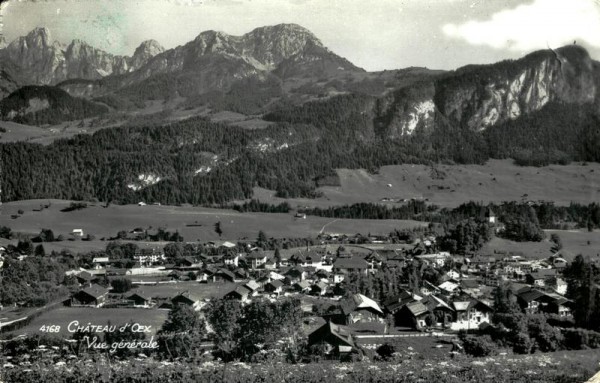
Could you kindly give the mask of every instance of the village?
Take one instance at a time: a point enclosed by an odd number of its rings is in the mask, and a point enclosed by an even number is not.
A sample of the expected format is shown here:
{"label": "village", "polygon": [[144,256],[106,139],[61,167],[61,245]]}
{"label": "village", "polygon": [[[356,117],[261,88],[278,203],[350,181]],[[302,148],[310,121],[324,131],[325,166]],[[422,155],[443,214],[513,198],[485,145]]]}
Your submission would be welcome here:
{"label": "village", "polygon": [[[493,254],[455,255],[439,250],[434,236],[419,237],[408,243],[392,243],[384,236],[351,236],[326,233],[319,237],[321,244],[286,249],[266,250],[250,244],[235,244],[228,241],[210,242],[203,245],[209,252],[174,259],[165,257],[164,249],[136,251],[132,268],[122,268],[122,260],[109,257],[93,257],[91,267],[67,271],[64,276],[72,280],[70,296],[61,301],[63,316],[70,317],[68,309],[93,308],[99,311],[95,318],[104,317],[101,312],[116,309],[129,309],[129,316],[134,319],[147,317],[144,312],[165,312],[180,304],[190,306],[202,317],[206,306],[214,299],[233,299],[244,305],[261,300],[273,302],[288,297],[298,298],[302,302],[303,326],[309,346],[322,345],[328,358],[341,359],[368,349],[374,350],[391,341],[423,337],[441,339],[436,346],[448,354],[461,352],[462,348],[456,337],[459,332],[478,333],[490,326],[494,312],[494,295],[498,286],[508,286],[512,299],[526,315],[543,313],[561,318],[571,318],[573,302],[565,297],[567,285],[562,272],[568,264],[559,251],[543,259],[528,259],[519,253],[499,252]],[[17,330],[31,319],[24,315],[0,324],[3,332]],[[127,288],[116,287],[114,280],[127,281]],[[204,344],[209,350],[211,342],[209,335]],[[11,308],[5,308],[2,312],[5,318]],[[486,217],[492,223],[495,217]],[[36,321],[43,321],[43,314]]]}

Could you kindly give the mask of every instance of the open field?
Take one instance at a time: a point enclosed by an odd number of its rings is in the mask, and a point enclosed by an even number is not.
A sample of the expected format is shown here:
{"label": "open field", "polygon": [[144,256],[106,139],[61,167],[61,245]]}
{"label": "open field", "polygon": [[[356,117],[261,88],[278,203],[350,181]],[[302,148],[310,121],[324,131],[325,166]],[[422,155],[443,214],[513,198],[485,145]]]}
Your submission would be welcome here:
{"label": "open field", "polygon": [[68,325],[73,321],[78,321],[81,325],[85,325],[89,323],[96,325],[106,325],[109,321],[115,325],[124,324],[132,321],[145,326],[151,326],[152,333],[148,333],[148,336],[156,333],[160,328],[168,315],[168,310],[150,309],[118,308],[95,308],[73,307],[61,307],[43,314],[35,319],[28,325],[18,330],[14,331],[14,335],[29,334],[39,333],[41,326],[57,325],[60,326],[60,334],[68,337],[72,336],[68,330]]}
{"label": "open field", "polygon": [[[132,292],[141,291],[147,296],[154,298],[171,298],[182,292],[187,291],[192,299],[197,300],[203,300],[209,298],[219,298],[232,290],[237,286],[233,283],[204,283],[185,281],[185,282],[151,285],[142,285],[130,291]],[[132,277],[132,281],[143,279]]]}
{"label": "open field", "polygon": [[[495,202],[528,200],[533,201],[542,200],[553,201],[558,205],[567,205],[571,202],[589,203],[600,201],[600,163],[590,163],[586,165],[574,164],[564,166],[554,165],[539,168],[533,167],[520,167],[513,164],[511,160],[490,160],[484,165],[435,165],[436,172],[432,172],[432,168],[424,165],[395,165],[382,167],[378,174],[370,174],[364,170],[348,169],[337,169],[341,186],[329,186],[318,188],[325,195],[317,199],[291,199],[287,201],[293,206],[317,206],[321,207],[366,202],[380,202],[384,198],[408,199],[413,198],[423,198],[434,204],[444,207],[454,207],[467,201]],[[286,200],[274,197],[274,191],[257,188],[254,196],[263,202],[280,203]]]}
{"label": "open field", "polygon": [[[67,238],[73,229],[83,229],[84,233],[94,235],[97,240],[116,236],[117,232],[123,230],[129,231],[137,227],[152,229],[163,227],[170,231],[178,230],[187,241],[234,240],[246,238],[256,238],[260,229],[270,236],[281,238],[291,238],[314,237],[321,232],[345,234],[368,233],[379,233],[386,234],[395,229],[409,228],[427,225],[423,222],[394,220],[337,220],[321,217],[308,217],[304,219],[296,219],[292,214],[242,213],[230,210],[194,207],[118,205],[111,205],[107,209],[98,204],[90,204],[88,208],[70,212],[59,211],[69,205],[70,201],[52,200],[30,200],[5,203],[0,208],[0,225],[10,226],[13,231],[38,235],[42,228],[52,229],[56,235],[63,234]],[[215,222],[221,222],[223,233],[221,239],[214,231]],[[24,214],[15,220],[10,217],[23,209]],[[41,204],[52,204],[49,208],[38,212]],[[70,247],[75,246],[68,241],[57,244]],[[192,224],[201,226],[185,226]],[[87,246],[81,242],[82,247]]]}
{"label": "open field", "polygon": [[546,258],[553,254],[551,250],[553,245],[549,240],[551,234],[554,233],[558,234],[563,244],[562,256],[569,261],[579,254],[586,256],[595,257],[600,253],[600,231],[589,232],[585,230],[546,230],[546,238],[540,242],[516,242],[507,240],[500,238],[493,238],[491,241],[484,245],[481,251],[482,254],[492,254],[497,251],[507,252],[522,253],[525,258],[532,259],[537,259]]}
{"label": "open field", "polygon": [[78,134],[86,133],[91,134],[103,128],[101,127],[91,127],[81,128],[77,126],[79,121],[66,122],[61,124],[43,128],[29,125],[25,125],[6,121],[0,121],[0,127],[6,129],[6,133],[0,133],[0,143],[18,142],[22,141],[47,145],[58,139],[66,138],[70,138]]}

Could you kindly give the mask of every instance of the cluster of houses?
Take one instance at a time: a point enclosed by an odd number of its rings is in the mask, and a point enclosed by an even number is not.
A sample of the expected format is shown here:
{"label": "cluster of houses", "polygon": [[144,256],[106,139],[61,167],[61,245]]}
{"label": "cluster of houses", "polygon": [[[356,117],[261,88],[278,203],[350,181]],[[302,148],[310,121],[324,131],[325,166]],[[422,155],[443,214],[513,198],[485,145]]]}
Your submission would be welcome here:
{"label": "cluster of houses", "polygon": [[[420,240],[416,245],[398,247],[384,246],[376,250],[348,246],[344,248],[324,246],[292,249],[279,252],[257,250],[246,253],[228,251],[221,255],[179,259],[176,265],[126,270],[126,274],[142,277],[148,273],[168,280],[223,285],[223,297],[246,304],[255,299],[276,299],[283,296],[297,296],[309,303],[318,301],[329,306],[325,313],[318,313],[323,324],[309,335],[309,344],[324,344],[326,349],[335,353],[351,352],[357,348],[356,339],[365,334],[389,336],[399,332],[477,330],[489,325],[493,312],[493,293],[496,286],[509,282],[513,297],[527,314],[543,312],[563,316],[571,315],[571,301],[564,297],[567,285],[561,274],[568,262],[558,254],[542,260],[528,260],[517,254],[504,253],[468,258],[435,251],[435,238]],[[358,293],[343,299],[343,282],[350,273],[368,274],[417,264],[419,269],[432,268],[440,275],[439,284],[420,279],[418,285],[406,286],[397,294],[379,302],[370,297]],[[108,259],[96,259],[97,269],[73,272],[81,287],[66,303],[70,305],[102,307],[109,303],[109,290],[98,285],[105,277]],[[144,292],[141,287],[120,297],[120,304],[138,308],[156,307],[168,309],[177,304],[187,304],[199,310],[206,304],[205,300],[195,298],[187,292],[180,292],[169,298],[157,299]],[[316,316],[309,308],[307,315]]]}

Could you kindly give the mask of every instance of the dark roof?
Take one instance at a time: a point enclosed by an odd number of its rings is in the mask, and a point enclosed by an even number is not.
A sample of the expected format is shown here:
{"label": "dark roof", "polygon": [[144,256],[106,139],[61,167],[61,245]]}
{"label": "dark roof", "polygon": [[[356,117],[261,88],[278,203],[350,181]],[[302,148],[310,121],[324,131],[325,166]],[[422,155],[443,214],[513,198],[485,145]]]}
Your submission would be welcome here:
{"label": "dark roof", "polygon": [[476,280],[472,279],[464,279],[460,282],[460,286],[463,288],[467,288],[474,289],[479,288],[479,284]]}
{"label": "dark roof", "polygon": [[220,269],[216,274],[219,274],[224,275],[230,278],[231,279],[235,279],[235,274],[228,270],[224,269]]}
{"label": "dark roof", "polygon": [[238,285],[224,296],[237,295],[241,297],[246,296],[250,293],[250,289],[244,286]]}
{"label": "dark roof", "polygon": [[78,278],[90,281],[96,277],[92,274],[86,271],[83,271],[78,274],[77,273],[77,278]]}
{"label": "dark roof", "polygon": [[555,276],[557,273],[556,269],[538,269],[536,270],[531,272],[529,275],[535,279],[544,279],[553,276]]}
{"label": "dark roof", "polygon": [[278,288],[284,286],[284,283],[280,280],[274,280],[266,284],[269,285],[270,285],[276,288]]}
{"label": "dark roof", "polygon": [[151,299],[142,291],[136,291],[138,292],[134,292],[127,297],[127,299],[132,299],[136,297],[138,297],[146,301],[148,301]]}
{"label": "dark roof", "polygon": [[340,343],[355,348],[356,346],[352,337],[352,332],[348,327],[335,324],[331,322],[328,322],[310,334],[309,335],[309,344],[313,344],[317,343],[321,341],[328,341],[332,340],[336,343]]}
{"label": "dark roof", "polygon": [[105,288],[96,284],[93,285],[87,288],[80,290],[80,292],[84,292],[86,294],[95,298],[98,298],[108,293],[108,289]]}
{"label": "dark roof", "polygon": [[263,252],[253,252],[247,256],[247,258],[252,259],[263,259],[268,256]]}
{"label": "dark roof", "polygon": [[524,291],[519,293],[518,297],[526,302],[529,302],[537,300],[545,295],[544,293],[540,291],[535,289],[530,289],[532,290]]}
{"label": "dark roof", "polygon": [[406,309],[415,317],[425,314],[429,311],[427,307],[419,301],[417,301],[406,304]]}
{"label": "dark roof", "polygon": [[343,257],[339,257],[341,258],[337,258],[333,265],[333,268],[338,269],[368,269],[368,264],[364,259],[356,257],[349,258]]}

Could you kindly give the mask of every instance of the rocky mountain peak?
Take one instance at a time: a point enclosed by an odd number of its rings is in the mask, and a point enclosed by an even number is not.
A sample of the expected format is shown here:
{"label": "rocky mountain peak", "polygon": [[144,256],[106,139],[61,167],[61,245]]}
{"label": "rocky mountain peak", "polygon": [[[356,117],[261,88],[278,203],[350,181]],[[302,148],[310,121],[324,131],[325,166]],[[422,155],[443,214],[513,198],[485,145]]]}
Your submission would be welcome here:
{"label": "rocky mountain peak", "polygon": [[165,51],[164,47],[155,40],[150,39],[142,42],[136,49],[130,61],[130,66],[132,70],[138,69],[146,63],[147,63],[149,59]]}
{"label": "rocky mountain peak", "polygon": [[134,57],[136,56],[143,55],[147,54],[153,56],[160,53],[164,52],[165,48],[155,40],[151,39],[142,42],[136,49],[134,53]]}
{"label": "rocky mountain peak", "polygon": [[48,47],[52,44],[50,32],[46,27],[39,27],[32,30],[25,38],[26,41],[29,47],[44,47],[44,48]]}

